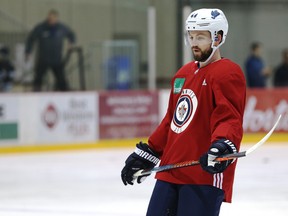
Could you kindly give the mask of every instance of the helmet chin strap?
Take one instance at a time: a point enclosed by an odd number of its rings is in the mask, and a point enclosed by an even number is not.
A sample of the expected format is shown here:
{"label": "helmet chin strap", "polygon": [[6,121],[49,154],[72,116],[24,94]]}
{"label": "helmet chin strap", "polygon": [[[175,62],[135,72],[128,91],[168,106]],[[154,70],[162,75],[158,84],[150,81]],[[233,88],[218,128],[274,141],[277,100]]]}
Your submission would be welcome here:
{"label": "helmet chin strap", "polygon": [[214,48],[216,47],[211,48],[213,49],[209,57],[204,61],[200,61],[200,63],[205,64],[205,65],[209,62],[216,51],[219,47]]}
{"label": "helmet chin strap", "polygon": [[210,55],[205,61],[203,61],[199,62],[205,65],[209,62],[215,53],[218,48],[219,50],[219,48],[222,44],[223,43],[219,43],[218,46],[213,46],[213,44],[212,42],[211,48],[213,49]]}

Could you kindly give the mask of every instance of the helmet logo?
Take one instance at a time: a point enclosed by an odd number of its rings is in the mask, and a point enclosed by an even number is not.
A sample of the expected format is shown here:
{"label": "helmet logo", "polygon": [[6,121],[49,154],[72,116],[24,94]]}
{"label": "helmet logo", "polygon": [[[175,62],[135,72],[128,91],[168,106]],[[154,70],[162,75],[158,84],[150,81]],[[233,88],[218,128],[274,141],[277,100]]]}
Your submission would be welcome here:
{"label": "helmet logo", "polygon": [[211,11],[211,18],[214,19],[221,14],[216,10],[212,10],[214,11]]}
{"label": "helmet logo", "polygon": [[197,13],[193,13],[191,16],[191,18],[197,18],[195,17],[199,14]]}

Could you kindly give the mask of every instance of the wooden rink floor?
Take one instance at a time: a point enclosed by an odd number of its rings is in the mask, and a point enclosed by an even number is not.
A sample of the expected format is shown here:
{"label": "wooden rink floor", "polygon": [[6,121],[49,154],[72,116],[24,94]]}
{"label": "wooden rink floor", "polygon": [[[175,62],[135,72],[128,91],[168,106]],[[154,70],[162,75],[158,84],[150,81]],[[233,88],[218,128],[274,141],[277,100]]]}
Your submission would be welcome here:
{"label": "wooden rink floor", "polygon": [[[126,158],[133,149],[128,148],[120,149],[102,149],[41,153],[11,154],[0,155],[0,215],[7,216],[131,216],[144,216],[155,181],[153,177],[149,177],[146,181],[139,185],[129,186],[124,186],[120,178],[120,173]],[[239,159],[235,179],[233,204],[222,204],[221,216],[277,216],[288,216],[288,143],[267,143],[245,158]],[[247,149],[251,145],[243,145],[241,150]]]}

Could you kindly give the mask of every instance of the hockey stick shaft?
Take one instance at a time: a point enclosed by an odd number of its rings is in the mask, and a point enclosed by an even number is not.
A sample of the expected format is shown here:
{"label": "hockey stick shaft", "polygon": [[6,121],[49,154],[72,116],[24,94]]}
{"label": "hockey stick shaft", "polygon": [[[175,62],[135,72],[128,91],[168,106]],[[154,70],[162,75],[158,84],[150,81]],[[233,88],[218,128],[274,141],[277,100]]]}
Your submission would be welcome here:
{"label": "hockey stick shaft", "polygon": [[[148,175],[152,173],[153,172],[162,172],[162,171],[185,167],[198,165],[200,164],[199,160],[196,160],[192,161],[187,161],[174,164],[165,165],[153,168],[154,169],[148,170],[141,170],[135,173],[134,176],[135,177],[141,176],[144,175]],[[233,154],[225,155],[224,156],[220,158],[216,158],[215,160],[220,162],[223,161],[229,160],[241,157],[245,157],[245,152],[241,152]]]}
{"label": "hockey stick shaft", "polygon": [[[215,160],[220,162],[238,158],[245,157],[252,152],[264,144],[274,131],[275,129],[278,125],[281,118],[281,115],[280,115],[274,125],[268,133],[258,142],[246,151],[236,153],[224,155],[215,159]],[[199,160],[194,160],[196,161],[190,161],[182,162],[174,164],[167,165],[151,168],[153,169],[147,170],[140,170],[135,173],[134,176],[135,177],[152,174],[150,173],[155,172],[160,172],[173,169],[185,167],[198,165],[200,164]]]}

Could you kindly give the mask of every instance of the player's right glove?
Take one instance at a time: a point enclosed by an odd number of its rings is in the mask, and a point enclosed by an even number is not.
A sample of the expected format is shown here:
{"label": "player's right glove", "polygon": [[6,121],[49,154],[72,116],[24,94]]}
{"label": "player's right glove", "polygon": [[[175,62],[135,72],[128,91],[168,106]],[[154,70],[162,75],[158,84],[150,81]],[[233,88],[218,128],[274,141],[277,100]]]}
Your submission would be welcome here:
{"label": "player's right glove", "polygon": [[229,140],[225,139],[221,139],[213,143],[212,144],[208,152],[201,156],[200,161],[200,162],[202,169],[212,174],[223,172],[233,161],[234,160],[230,160],[219,162],[215,161],[216,158],[227,154],[235,153],[238,151],[237,150],[234,144]]}
{"label": "player's right glove", "polygon": [[[124,184],[125,185],[129,184],[132,185],[135,179],[136,178],[132,176],[138,171],[144,169],[150,169],[154,167],[155,167],[160,160],[158,154],[155,152],[145,143],[139,142],[141,143],[136,144],[136,148],[134,152],[129,156],[125,162],[125,165],[121,173],[121,177]],[[137,183],[139,183],[143,182],[148,175],[143,175],[145,176],[141,176],[137,177]]]}

